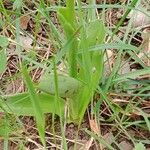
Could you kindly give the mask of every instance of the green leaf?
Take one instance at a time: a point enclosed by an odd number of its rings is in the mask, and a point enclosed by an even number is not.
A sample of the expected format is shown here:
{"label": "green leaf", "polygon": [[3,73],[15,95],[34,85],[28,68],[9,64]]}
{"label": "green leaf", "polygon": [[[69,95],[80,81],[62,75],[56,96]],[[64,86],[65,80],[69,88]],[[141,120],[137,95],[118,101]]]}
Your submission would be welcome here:
{"label": "green leaf", "polygon": [[73,35],[74,31],[75,31],[73,27],[70,23],[70,22],[66,20],[66,19],[62,13],[60,13],[61,11],[58,12],[58,17],[60,21],[65,32],[68,39]]}
{"label": "green leaf", "polygon": [[140,142],[141,143],[137,143],[135,146],[134,150],[146,150],[145,146]]}
{"label": "green leaf", "polygon": [[64,17],[67,23],[70,23],[73,28],[75,27],[76,21],[75,13],[74,4],[74,0],[67,0],[67,6],[64,8],[60,8],[58,12],[60,14]]}
{"label": "green leaf", "polygon": [[[34,109],[30,98],[29,93],[20,93],[22,94],[18,94],[7,96],[2,97],[7,100],[6,101],[0,100],[0,104],[1,108],[0,107],[0,112],[4,112],[4,110],[9,113],[18,115],[19,116],[35,116]],[[35,100],[38,101],[40,108],[41,109],[43,113],[52,113],[56,114],[60,116],[62,115],[63,116],[64,109],[64,105],[65,103],[63,99],[58,99],[58,101],[55,101],[55,97],[51,95],[44,93],[39,93],[41,94],[36,94],[38,98],[38,99]]]}
{"label": "green leaf", "polygon": [[[58,93],[60,97],[64,97],[65,98],[69,97],[71,98],[77,94],[79,89],[82,88],[83,84],[79,81],[78,80],[71,77],[60,74],[58,76]],[[44,75],[43,75],[38,86],[38,90],[39,88],[40,90],[54,95],[56,94],[55,91],[55,84],[54,75],[52,72],[51,74],[47,73]]]}
{"label": "green leaf", "polygon": [[4,47],[3,48],[7,47],[9,43],[8,39],[4,36],[0,35],[0,47]]}
{"label": "green leaf", "polygon": [[105,32],[106,32],[103,24],[102,21],[98,20],[96,20],[91,22],[90,22],[87,28],[87,39],[89,46],[95,46],[97,44],[101,44],[103,41],[105,36]]}
{"label": "green leaf", "polygon": [[7,55],[5,50],[4,49],[0,51],[0,73],[3,73],[5,71],[7,64]]}
{"label": "green leaf", "polygon": [[[104,64],[103,57],[103,52],[99,51],[94,51],[89,52],[88,49],[86,53],[83,57],[88,53],[90,53],[90,58],[91,60],[87,61],[89,60],[85,58],[84,60],[85,62],[83,68],[87,68],[87,71],[90,67],[88,66],[91,66],[90,74],[88,74],[89,75],[90,75],[89,79],[86,84],[87,86],[84,87],[79,94],[73,101],[72,99],[72,103],[76,103],[75,102],[77,103],[76,107],[79,103],[81,104],[79,106],[75,108],[74,107],[71,109],[76,109],[75,111],[79,112],[77,113],[73,113],[78,115],[78,122],[81,121],[87,108],[89,103],[92,99],[94,93],[99,83],[99,81],[102,75],[103,67],[103,62]],[[87,31],[87,39],[86,43],[88,44],[87,47],[94,46],[97,44],[99,44],[103,43],[105,36],[105,31],[106,33],[104,26],[102,22],[98,20],[97,20],[90,22],[87,26],[86,33]],[[84,49],[85,41],[85,39],[82,39],[81,42],[81,49]],[[85,69],[83,69],[83,72],[84,73],[80,72],[81,74],[85,74],[87,76],[84,72],[85,72]],[[79,76],[81,77],[80,79],[81,81],[82,75]],[[83,78],[82,80],[84,80],[84,75]],[[74,106],[75,106],[75,104],[71,105]],[[80,103],[79,101],[77,100],[80,100]]]}

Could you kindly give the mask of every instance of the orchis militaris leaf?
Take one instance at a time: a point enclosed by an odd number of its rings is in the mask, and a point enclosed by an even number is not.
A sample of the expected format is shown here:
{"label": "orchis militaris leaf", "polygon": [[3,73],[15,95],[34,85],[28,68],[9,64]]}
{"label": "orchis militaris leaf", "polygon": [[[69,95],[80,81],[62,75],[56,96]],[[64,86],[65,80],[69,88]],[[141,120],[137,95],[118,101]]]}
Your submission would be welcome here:
{"label": "orchis militaris leaf", "polygon": [[[67,98],[71,98],[78,94],[79,90],[83,87],[83,84],[79,81],[78,80],[68,76],[62,74],[58,74],[57,79],[58,77],[58,93],[60,97]],[[54,75],[52,72],[51,74],[47,73],[43,75],[37,88],[40,90],[50,94],[55,95],[56,93],[55,88],[55,84]]]}
{"label": "orchis militaris leaf", "polygon": [[[20,116],[20,115],[25,116],[35,116],[35,114],[33,110],[34,109],[30,98],[29,93],[25,92],[26,93],[22,93],[13,95],[2,96],[4,97],[1,97],[7,101],[0,100],[0,104],[1,108],[0,107],[0,112],[4,112],[4,110],[9,113],[12,114],[14,114]],[[64,112],[64,104],[65,104],[63,99],[59,98],[58,101],[55,101],[55,97],[56,96],[45,93],[42,93],[38,94],[37,92],[36,96],[37,94],[38,99],[35,100],[39,103],[39,105],[41,110],[43,114],[48,113],[54,113],[60,116],[63,116]],[[56,107],[53,106],[60,106],[60,108]],[[1,109],[2,108],[4,109]]]}
{"label": "orchis militaris leaf", "polygon": [[[68,0],[67,2],[67,6],[64,8],[60,8],[58,12],[58,17],[62,26],[64,29],[67,39],[68,40],[72,39],[72,38],[74,34],[77,30],[77,24],[75,16],[74,1],[75,0]],[[67,53],[69,64],[69,73],[71,77],[77,77],[77,48],[78,46],[77,37],[74,37],[74,38],[68,48],[68,55]]]}

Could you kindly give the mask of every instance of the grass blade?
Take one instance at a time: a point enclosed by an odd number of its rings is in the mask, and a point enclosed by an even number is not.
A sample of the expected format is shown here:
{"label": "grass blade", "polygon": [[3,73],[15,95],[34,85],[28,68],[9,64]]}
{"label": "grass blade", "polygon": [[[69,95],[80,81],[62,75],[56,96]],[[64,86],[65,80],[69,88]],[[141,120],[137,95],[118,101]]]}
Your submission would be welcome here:
{"label": "grass blade", "polygon": [[39,102],[38,98],[39,100],[39,98],[36,93],[35,89],[30,78],[26,68],[22,65],[22,69],[21,67],[22,71],[23,77],[28,89],[30,98],[32,103],[33,109],[35,116],[37,127],[41,140],[43,145],[46,146],[45,143],[45,118],[40,106]]}
{"label": "grass blade", "polygon": [[124,74],[120,76],[117,78],[116,78],[113,80],[114,82],[119,81],[127,80],[129,78],[135,78],[141,76],[141,75],[150,74],[150,68],[145,68],[147,69],[143,69],[135,71],[130,73]]}

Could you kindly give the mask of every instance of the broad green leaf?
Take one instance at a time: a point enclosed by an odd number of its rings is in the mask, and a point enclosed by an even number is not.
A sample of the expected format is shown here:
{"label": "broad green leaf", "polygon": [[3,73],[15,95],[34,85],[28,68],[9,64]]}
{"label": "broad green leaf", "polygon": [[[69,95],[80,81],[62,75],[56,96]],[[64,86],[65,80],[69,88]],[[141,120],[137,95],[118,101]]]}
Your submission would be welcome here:
{"label": "broad green leaf", "polygon": [[[18,115],[19,116],[35,116],[34,109],[30,98],[29,93],[23,93],[14,95],[6,96],[2,97],[7,100],[5,101],[0,100],[0,104],[1,108],[0,107],[0,112],[3,112],[4,110],[9,113]],[[40,108],[41,109],[43,113],[52,113],[56,114],[60,116],[63,115],[64,109],[64,100],[60,98],[58,101],[55,101],[55,97],[51,95],[44,93],[39,93],[41,94],[36,94],[38,98],[37,100],[39,104]]]}
{"label": "broad green leaf", "polygon": [[98,20],[96,20],[91,22],[90,22],[87,28],[87,40],[89,44],[89,46],[95,46],[96,44],[100,44],[104,41],[105,33],[106,32],[103,24],[102,21]]}
{"label": "broad green leaf", "polygon": [[[71,98],[77,94],[80,89],[81,87],[82,89],[83,84],[79,81],[71,77],[60,74],[58,76],[58,92],[60,97],[68,98],[69,97]],[[56,94],[55,91],[55,84],[54,75],[52,72],[51,74],[47,73],[44,75],[43,75],[38,86],[38,90],[39,88],[40,90],[54,95]]]}
{"label": "broad green leaf", "polygon": [[66,4],[68,8],[73,9],[72,11],[74,11],[74,6],[75,0],[66,0]]}
{"label": "broad green leaf", "polygon": [[145,146],[140,142],[141,143],[137,143],[135,146],[134,150],[146,150]]}
{"label": "broad green leaf", "polygon": [[63,27],[65,32],[68,39],[71,38],[72,34],[73,36],[74,31],[75,31],[73,27],[70,23],[71,22],[68,22],[64,16],[63,17],[62,13],[58,12],[58,17],[62,25],[62,27]]}
{"label": "broad green leaf", "polygon": [[69,41],[74,36],[74,38],[71,44],[69,45],[67,56],[69,68],[69,74],[71,77],[75,77],[76,79],[77,75],[77,71],[78,73],[77,66],[77,52],[78,44],[77,37],[74,35],[77,30],[78,29],[77,27],[77,23],[75,13],[75,1],[73,0],[67,0],[66,3],[66,7],[62,8],[59,9],[57,15],[58,13],[58,17],[63,28],[66,35],[67,40]]}
{"label": "broad green leaf", "polygon": [[0,73],[3,73],[5,71],[7,64],[7,55],[5,50],[4,49],[0,51]]}
{"label": "broad green leaf", "polygon": [[[96,20],[94,21],[89,24],[88,31],[88,36],[89,44],[91,40],[92,42],[92,39],[94,39],[92,44],[91,42],[91,46],[90,44],[89,47],[94,45],[95,46],[96,44],[100,44],[104,42],[105,34],[106,36],[106,31],[102,21]],[[99,81],[102,75],[103,67],[104,63],[103,56],[103,52],[101,51],[97,52],[93,52],[92,55],[92,68],[94,69],[93,71],[92,80],[93,88],[95,91],[95,89],[99,83]]]}
{"label": "broad green leaf", "polygon": [[70,115],[71,119],[70,117],[71,121],[73,121],[75,123],[79,124],[82,120],[84,116],[84,114],[87,108],[89,103],[92,99],[93,93],[92,86],[90,89],[89,86],[83,86],[85,87],[81,88],[78,94],[79,95],[77,95],[68,101],[70,108],[70,113],[71,111]]}
{"label": "broad green leaf", "polygon": [[[77,123],[80,123],[84,115],[86,109],[93,96],[95,90],[100,80],[103,68],[103,52],[99,51],[89,51],[90,47],[95,47],[95,45],[103,43],[105,36],[105,29],[103,24],[100,20],[96,20],[89,22],[86,24],[82,23],[85,21],[83,16],[81,14],[81,21],[79,21],[80,26],[83,27],[79,31],[76,38],[75,32],[77,31],[78,25],[76,19],[74,5],[74,1],[70,0],[67,0],[66,3],[67,4],[65,8],[60,8],[58,12],[58,17],[63,28],[65,32],[68,41],[74,37],[74,38],[68,47],[68,50],[66,54],[68,62],[69,70],[69,77],[60,75],[58,77],[58,85],[59,95],[68,99],[69,108],[70,120]],[[40,82],[38,88],[48,93],[55,94],[54,75],[46,75]],[[79,80],[85,82],[83,85]],[[79,63],[77,66],[77,59]],[[79,50],[79,55],[77,54]],[[79,72],[77,69],[78,66]],[[82,53],[80,53],[81,49]],[[78,80],[75,79],[80,79]]]}
{"label": "broad green leaf", "polygon": [[58,12],[58,13],[62,14],[65,19],[67,23],[71,24],[71,25],[74,29],[76,25],[74,24],[76,24],[75,13],[74,4],[74,0],[67,0],[66,4],[67,3],[66,5],[68,5],[64,8],[60,8]]}
{"label": "broad green leaf", "polygon": [[4,47],[3,48],[7,47],[9,43],[8,39],[4,36],[0,35],[0,47]]}
{"label": "broad green leaf", "polygon": [[58,15],[58,17],[63,27],[65,32],[66,32],[67,38],[71,37],[75,31],[76,29],[75,30],[76,24],[76,20],[74,6],[74,0],[67,0],[67,6],[63,8],[60,8],[57,13]]}
{"label": "broad green leaf", "polygon": [[[79,102],[76,101],[80,100],[80,103],[79,107],[76,107],[76,111],[78,111],[78,117],[79,121],[81,121],[87,108],[89,103],[92,99],[94,93],[99,83],[99,81],[102,75],[103,67],[103,53],[100,51],[91,52],[87,51],[86,53],[90,53],[91,55],[91,61],[87,61],[89,60],[85,59],[85,65],[90,66],[92,66],[91,74],[90,81],[88,81],[87,86],[84,86],[84,87],[81,91],[79,95],[73,100],[72,99],[72,103],[76,103],[75,102],[78,104]],[[94,46],[97,44],[103,43],[105,36],[105,31],[106,33],[104,26],[102,22],[98,20],[96,20],[91,22],[86,26],[88,26],[86,30],[87,30],[87,37],[88,49],[90,46]],[[81,44],[84,43],[85,40],[85,39],[83,39],[84,41],[81,41]],[[84,45],[82,45],[84,49]],[[82,77],[81,74],[80,77]],[[72,104],[74,105],[76,104]],[[82,47],[81,48],[82,50]]]}

